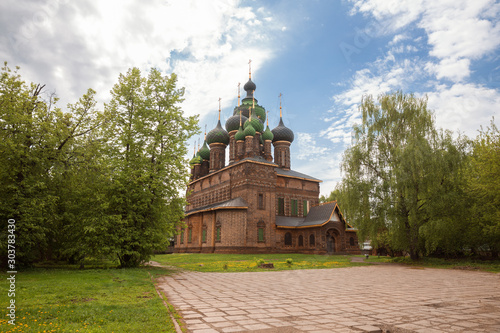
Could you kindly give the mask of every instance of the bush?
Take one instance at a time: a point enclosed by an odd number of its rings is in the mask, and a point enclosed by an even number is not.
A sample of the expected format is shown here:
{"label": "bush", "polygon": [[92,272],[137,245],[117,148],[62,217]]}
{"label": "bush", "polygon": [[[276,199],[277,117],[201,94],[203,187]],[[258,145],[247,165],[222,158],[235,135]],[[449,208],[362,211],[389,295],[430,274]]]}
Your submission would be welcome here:
{"label": "bush", "polygon": [[287,265],[290,266],[293,264],[293,259],[291,258],[287,258],[286,261]]}

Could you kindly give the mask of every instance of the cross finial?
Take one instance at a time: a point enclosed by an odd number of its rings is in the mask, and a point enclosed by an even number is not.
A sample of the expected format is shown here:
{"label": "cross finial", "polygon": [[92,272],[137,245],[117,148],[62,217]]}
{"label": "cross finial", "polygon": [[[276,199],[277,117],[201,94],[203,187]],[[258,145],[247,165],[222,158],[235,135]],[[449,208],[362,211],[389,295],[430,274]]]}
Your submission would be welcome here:
{"label": "cross finial", "polygon": [[207,125],[205,124],[205,134],[204,132],[205,139],[206,141],[206,134],[207,130],[206,129],[207,129]]}
{"label": "cross finial", "polygon": [[266,118],[267,126],[269,126],[269,111],[266,111],[266,116],[267,114]]}
{"label": "cross finial", "polygon": [[279,96],[280,102],[280,118],[282,118],[282,110],[281,99],[282,95],[280,92]]}
{"label": "cross finial", "polygon": [[240,83],[238,83],[238,108],[240,105]]}
{"label": "cross finial", "polygon": [[251,79],[251,64],[252,60],[250,58],[248,63],[249,65],[249,79]]}
{"label": "cross finial", "polygon": [[218,100],[219,102],[219,108],[218,113],[219,111],[218,119],[220,122],[221,108],[221,100],[220,96]]}

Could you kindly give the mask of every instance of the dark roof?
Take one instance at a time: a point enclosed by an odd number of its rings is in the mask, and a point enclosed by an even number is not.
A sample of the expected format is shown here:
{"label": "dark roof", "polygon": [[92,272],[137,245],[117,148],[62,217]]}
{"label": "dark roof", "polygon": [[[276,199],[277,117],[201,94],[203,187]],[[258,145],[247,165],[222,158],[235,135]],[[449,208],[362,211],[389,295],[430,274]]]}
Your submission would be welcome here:
{"label": "dark roof", "polygon": [[298,178],[316,181],[317,182],[322,182],[322,181],[318,179],[302,173],[292,170],[285,170],[280,168],[276,168],[276,171],[278,175],[280,175],[288,177]]}
{"label": "dark roof", "polygon": [[306,217],[298,217],[276,216],[276,224],[278,227],[303,228],[311,227],[320,226],[327,223],[332,219],[334,211],[337,206],[336,200],[322,205],[312,207]]}
{"label": "dark roof", "polygon": [[248,209],[248,205],[244,199],[240,197],[237,197],[237,198],[222,202],[197,208],[186,212],[186,215],[190,215],[196,213],[207,211],[210,211],[224,209]]}

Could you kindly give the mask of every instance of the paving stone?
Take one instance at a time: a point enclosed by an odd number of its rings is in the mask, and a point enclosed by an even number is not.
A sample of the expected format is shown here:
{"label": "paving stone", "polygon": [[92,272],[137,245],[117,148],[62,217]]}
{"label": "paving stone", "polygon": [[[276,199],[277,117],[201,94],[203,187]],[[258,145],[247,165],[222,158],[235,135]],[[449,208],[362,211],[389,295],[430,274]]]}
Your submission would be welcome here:
{"label": "paving stone", "polygon": [[399,266],[374,265],[341,269],[259,272],[248,272],[235,274],[188,272],[182,272],[159,278],[159,288],[165,292],[170,302],[184,318],[188,331],[202,330],[224,332],[261,330],[251,325],[261,325],[263,331],[296,332],[300,329],[309,332],[320,331],[341,332],[369,332],[380,327],[396,327],[417,332],[500,332],[498,312],[500,305],[500,287],[498,275],[489,273],[452,270],[427,269],[423,270]]}
{"label": "paving stone", "polygon": [[373,326],[369,325],[364,325],[362,326],[355,326],[354,328],[358,329],[364,332],[371,333],[382,333],[382,330],[378,327]]}

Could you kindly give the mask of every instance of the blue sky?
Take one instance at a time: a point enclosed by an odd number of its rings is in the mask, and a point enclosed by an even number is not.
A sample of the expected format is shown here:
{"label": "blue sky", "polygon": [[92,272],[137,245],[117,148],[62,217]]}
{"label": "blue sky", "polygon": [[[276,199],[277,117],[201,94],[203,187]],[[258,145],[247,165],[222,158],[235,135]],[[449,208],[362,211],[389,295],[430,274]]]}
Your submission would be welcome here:
{"label": "blue sky", "polygon": [[359,120],[358,104],[364,94],[376,95],[397,90],[428,96],[428,106],[435,111],[437,126],[474,137],[481,126],[487,126],[494,115],[497,126],[500,103],[500,2],[485,0],[401,0],[303,1],[293,0],[271,1],[188,0],[170,1],[88,1],[50,0],[45,1],[8,0],[0,2],[0,60],[20,66],[24,79],[47,84],[47,91],[55,91],[61,98],[60,106],[73,102],[89,88],[97,89],[100,108],[109,100],[109,92],[119,74],[134,66],[144,71],[155,66],[167,74],[175,72],[186,92],[183,108],[187,114],[200,114],[200,126],[211,130],[217,123],[218,98],[222,98],[222,118],[227,120],[237,102],[237,84],[248,81],[248,60],[252,58],[252,79],[257,84],[256,98],[270,113],[270,128],[276,126],[279,119],[279,93],[283,94],[284,123],[296,133],[292,148],[292,168],[322,180],[321,193],[327,195],[341,178],[340,165],[343,150],[349,145],[352,125]]}

